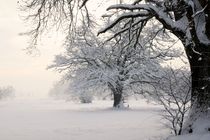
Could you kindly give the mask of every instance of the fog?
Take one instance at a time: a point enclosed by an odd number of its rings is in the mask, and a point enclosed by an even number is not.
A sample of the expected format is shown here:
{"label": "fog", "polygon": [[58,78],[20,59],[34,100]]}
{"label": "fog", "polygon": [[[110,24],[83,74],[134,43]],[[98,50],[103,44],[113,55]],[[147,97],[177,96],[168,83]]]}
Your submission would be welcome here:
{"label": "fog", "polygon": [[59,74],[54,71],[50,70],[46,70],[47,65],[50,65],[52,61],[55,54],[59,54],[61,50],[61,45],[62,39],[61,35],[55,34],[56,35],[49,34],[46,38],[42,39],[38,46],[39,50],[39,55],[34,56],[26,54],[24,50],[29,44],[29,38],[26,36],[20,36],[19,34],[23,32],[27,31],[26,25],[20,17],[20,13],[18,10],[18,5],[17,1],[13,0],[8,0],[1,3],[0,8],[0,69],[0,86],[5,86],[10,85],[14,87],[16,91],[16,96],[21,97],[21,96],[28,97],[43,97],[47,96],[49,90],[57,79],[59,79]]}

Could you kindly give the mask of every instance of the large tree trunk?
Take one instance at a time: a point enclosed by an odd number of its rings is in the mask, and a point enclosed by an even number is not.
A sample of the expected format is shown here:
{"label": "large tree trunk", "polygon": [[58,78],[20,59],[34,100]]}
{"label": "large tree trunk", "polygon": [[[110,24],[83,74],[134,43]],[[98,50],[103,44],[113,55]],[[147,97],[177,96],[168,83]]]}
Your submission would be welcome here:
{"label": "large tree trunk", "polygon": [[[192,37],[191,44],[185,46],[187,56],[188,56],[189,61],[191,70],[192,86],[192,92],[191,96],[192,104],[194,109],[200,112],[206,112],[208,108],[209,106],[210,108],[210,46],[200,42],[199,38],[200,34],[197,32],[197,28],[201,28],[201,26],[196,25],[196,22],[206,22],[206,32],[205,33],[208,38],[210,35],[208,27],[210,24],[210,18],[208,18],[208,15],[210,15],[210,12],[208,11],[210,8],[208,4],[207,1],[203,0],[199,0],[201,6],[205,9],[204,12],[206,16],[205,19],[207,21],[195,20],[197,19],[193,16],[194,14],[194,10],[198,11],[203,9],[200,9],[199,4],[193,3],[196,5],[193,7],[188,7],[186,10],[187,14],[186,15],[188,19],[190,22],[189,24],[191,36]],[[182,36],[182,38],[186,38],[186,36]],[[207,6],[208,5],[208,7],[205,8],[203,7]],[[185,41],[184,44],[186,43]]]}
{"label": "large tree trunk", "polygon": [[113,97],[114,100],[113,107],[118,108],[122,107],[121,106],[121,104],[123,99],[122,95],[123,93],[123,85],[119,83],[121,82],[116,82],[116,85],[113,85],[109,83],[108,86],[110,89],[112,93],[114,98]]}
{"label": "large tree trunk", "polygon": [[[191,71],[191,78],[192,82],[191,87],[192,85],[191,101],[192,107],[189,115],[189,119],[187,123],[186,122],[187,131],[191,133],[194,131],[193,128],[196,128],[196,123],[198,123],[200,118],[200,120],[204,120],[204,119],[208,120],[210,116],[210,112],[208,112],[208,108],[210,107],[210,47],[203,44],[197,44],[193,46],[185,46],[187,55],[189,60]],[[210,128],[200,128],[203,129],[210,129]]]}
{"label": "large tree trunk", "polygon": [[[209,108],[210,106],[210,46],[203,43],[199,40],[199,36],[201,37],[199,33],[198,31],[197,33],[198,28],[202,28],[202,26],[198,26],[198,24],[196,26],[196,22],[206,22],[206,29],[205,34],[209,39],[210,35],[209,29],[210,23],[210,9],[209,2],[205,0],[198,0],[203,8],[203,9],[200,9],[198,3],[193,3],[196,5],[193,7],[188,7],[186,10],[186,14],[189,21],[190,33],[192,38],[191,39],[191,44],[189,45],[185,45],[186,53],[187,54],[190,65],[191,70],[192,90],[191,97],[192,109],[191,107],[190,117],[188,121],[189,127],[191,127],[189,132],[193,132],[196,127],[200,126],[199,129],[201,129],[210,130],[210,120],[209,122],[210,116]],[[197,13],[204,9],[205,16],[205,21],[200,19],[201,20],[196,20],[195,15],[194,17],[195,12]],[[201,122],[208,123],[206,124],[208,128],[202,128],[202,124],[200,124]],[[187,36],[181,34],[180,38],[181,40],[187,38]],[[183,45],[187,42],[183,41]],[[202,131],[204,130],[200,130],[198,131]]]}
{"label": "large tree trunk", "polygon": [[192,104],[196,109],[202,112],[203,112],[207,111],[208,107],[210,107],[210,51],[209,46],[206,46],[202,44],[196,44],[196,46],[195,47],[191,46],[187,46],[187,48],[186,50],[190,65],[191,70],[192,86],[192,92],[191,96]]}
{"label": "large tree trunk", "polygon": [[114,95],[113,93],[114,99],[113,107],[118,108],[122,107],[121,106],[122,98],[122,94],[115,93]]}

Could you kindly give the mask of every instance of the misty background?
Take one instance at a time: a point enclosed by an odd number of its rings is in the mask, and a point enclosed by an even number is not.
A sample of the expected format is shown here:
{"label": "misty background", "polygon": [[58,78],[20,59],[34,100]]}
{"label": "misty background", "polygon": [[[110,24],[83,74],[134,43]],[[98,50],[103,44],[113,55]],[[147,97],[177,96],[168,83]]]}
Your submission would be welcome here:
{"label": "misty background", "polygon": [[54,82],[59,78],[59,74],[51,70],[46,70],[46,67],[51,64],[55,54],[58,54],[62,50],[61,43],[63,39],[61,35],[55,34],[48,34],[45,38],[41,40],[38,47],[39,49],[39,53],[35,55],[28,55],[24,49],[28,47],[29,37],[25,36],[20,36],[19,34],[27,31],[26,24],[21,18],[20,13],[18,10],[18,2],[13,0],[8,0],[1,3],[0,8],[0,50],[1,48],[0,55],[0,86],[2,87],[10,85],[14,87],[16,92],[16,97],[46,97],[50,88],[52,87]]}

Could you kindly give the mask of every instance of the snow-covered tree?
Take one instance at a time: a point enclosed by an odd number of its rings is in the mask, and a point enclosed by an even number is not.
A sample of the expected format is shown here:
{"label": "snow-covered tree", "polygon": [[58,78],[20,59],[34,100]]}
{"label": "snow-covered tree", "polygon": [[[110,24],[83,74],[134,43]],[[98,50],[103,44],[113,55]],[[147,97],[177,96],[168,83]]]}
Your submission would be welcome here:
{"label": "snow-covered tree", "polygon": [[[174,1],[170,0],[165,0],[159,1],[153,0],[141,1],[143,0],[138,0],[131,4],[121,4],[110,6],[107,10],[118,10],[120,9],[124,11],[121,15],[116,18],[115,20],[102,30],[99,32],[101,33],[105,32],[110,29],[121,21],[128,18],[133,19],[139,20],[139,25],[143,22],[148,21],[152,19],[156,19],[163,27],[172,33],[179,38],[183,45],[188,58],[191,70],[192,85],[191,100],[193,107],[191,119],[195,120],[204,115],[207,115],[210,104],[210,88],[209,84],[210,58],[209,60],[210,52],[210,32],[208,27],[210,24],[210,6],[209,1],[201,0],[178,0]],[[201,115],[195,115],[199,113]]]}
{"label": "snow-covered tree", "polygon": [[[193,105],[192,117],[193,119],[193,111],[195,115],[196,114],[207,112],[210,105],[210,82],[209,84],[210,69],[209,65],[210,61],[210,28],[208,28],[210,24],[210,5],[208,0],[133,0],[129,1],[124,1],[124,3],[110,6],[107,10],[114,11],[105,16],[112,16],[110,24],[98,32],[101,33],[99,34],[109,31],[114,27],[119,24],[121,24],[122,29],[115,32],[114,38],[118,36],[131,29],[137,30],[138,29],[143,29],[148,22],[149,21],[154,20],[162,25],[166,32],[170,32],[176,36],[182,43],[183,45],[189,61],[191,70],[192,84],[191,101]],[[68,20],[70,24],[66,26],[72,25],[71,23],[75,21],[76,17],[75,11],[79,10],[85,12],[87,16],[84,16],[87,21],[89,21],[88,10],[88,3],[91,3],[92,0],[32,0],[26,2],[26,7],[30,10],[30,14],[29,18],[35,20],[35,28],[31,33],[36,37],[48,24],[49,19],[53,19],[55,23],[60,23],[60,21],[67,23]],[[120,21],[128,21],[122,23]]]}
{"label": "snow-covered tree", "polygon": [[[155,41],[151,39],[154,35],[152,31],[148,33],[146,31],[152,28],[144,29],[146,30],[143,34],[139,34],[140,30],[137,30],[133,37],[125,34],[109,42],[103,43],[96,35],[92,33],[92,29],[84,25],[79,28],[74,36],[70,36],[67,41],[66,46],[66,53],[61,55],[56,56],[54,63],[50,68],[54,68],[61,71],[66,70],[67,72],[64,78],[71,80],[70,88],[68,89],[75,91],[75,93],[81,92],[85,94],[85,93],[89,91],[93,92],[94,91],[89,89],[94,88],[97,92],[97,89],[101,89],[100,93],[107,89],[112,93],[114,101],[113,107],[121,107],[124,97],[132,93],[135,86],[146,83],[147,84],[155,80],[159,75],[160,71],[160,63],[163,58],[171,58],[171,51],[169,45],[161,48],[155,45],[150,45]],[[141,40],[137,40],[137,36],[141,36]],[[161,33],[157,36],[162,37]],[[145,47],[142,47],[141,44],[144,44]],[[156,30],[159,30],[158,25]]]}
{"label": "snow-covered tree", "polygon": [[210,67],[210,52],[210,31],[208,27],[210,24],[210,6],[209,1],[201,0],[175,0],[177,1],[169,0],[161,0],[163,1],[149,0],[145,1],[141,0],[138,0],[131,4],[123,4],[113,5],[108,8],[108,10],[123,10],[122,14],[121,14],[110,24],[100,31],[100,33],[106,32],[116,25],[121,21],[129,18],[133,20],[133,19],[137,19],[141,23],[152,19],[156,19],[163,27],[172,33],[178,38],[179,38],[183,45],[188,58],[191,70],[192,85],[191,96],[191,101],[193,106],[191,112],[192,125],[196,119],[203,118],[203,116],[209,116],[208,111],[209,106],[210,108],[210,89],[209,85]]}

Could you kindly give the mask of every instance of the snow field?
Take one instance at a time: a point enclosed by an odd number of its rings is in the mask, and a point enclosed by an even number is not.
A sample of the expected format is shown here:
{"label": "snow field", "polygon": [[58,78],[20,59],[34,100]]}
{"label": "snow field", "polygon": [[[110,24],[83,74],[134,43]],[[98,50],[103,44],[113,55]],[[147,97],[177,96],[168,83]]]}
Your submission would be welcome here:
{"label": "snow field", "polygon": [[111,108],[113,102],[109,101],[96,101],[91,104],[80,104],[62,101],[55,101],[47,99],[31,100],[17,100],[0,102],[0,140],[154,140],[160,140],[163,136],[168,134],[168,131],[161,122],[161,118],[159,114],[162,110],[157,106],[149,105],[143,101],[130,101],[130,109],[116,110]]}

